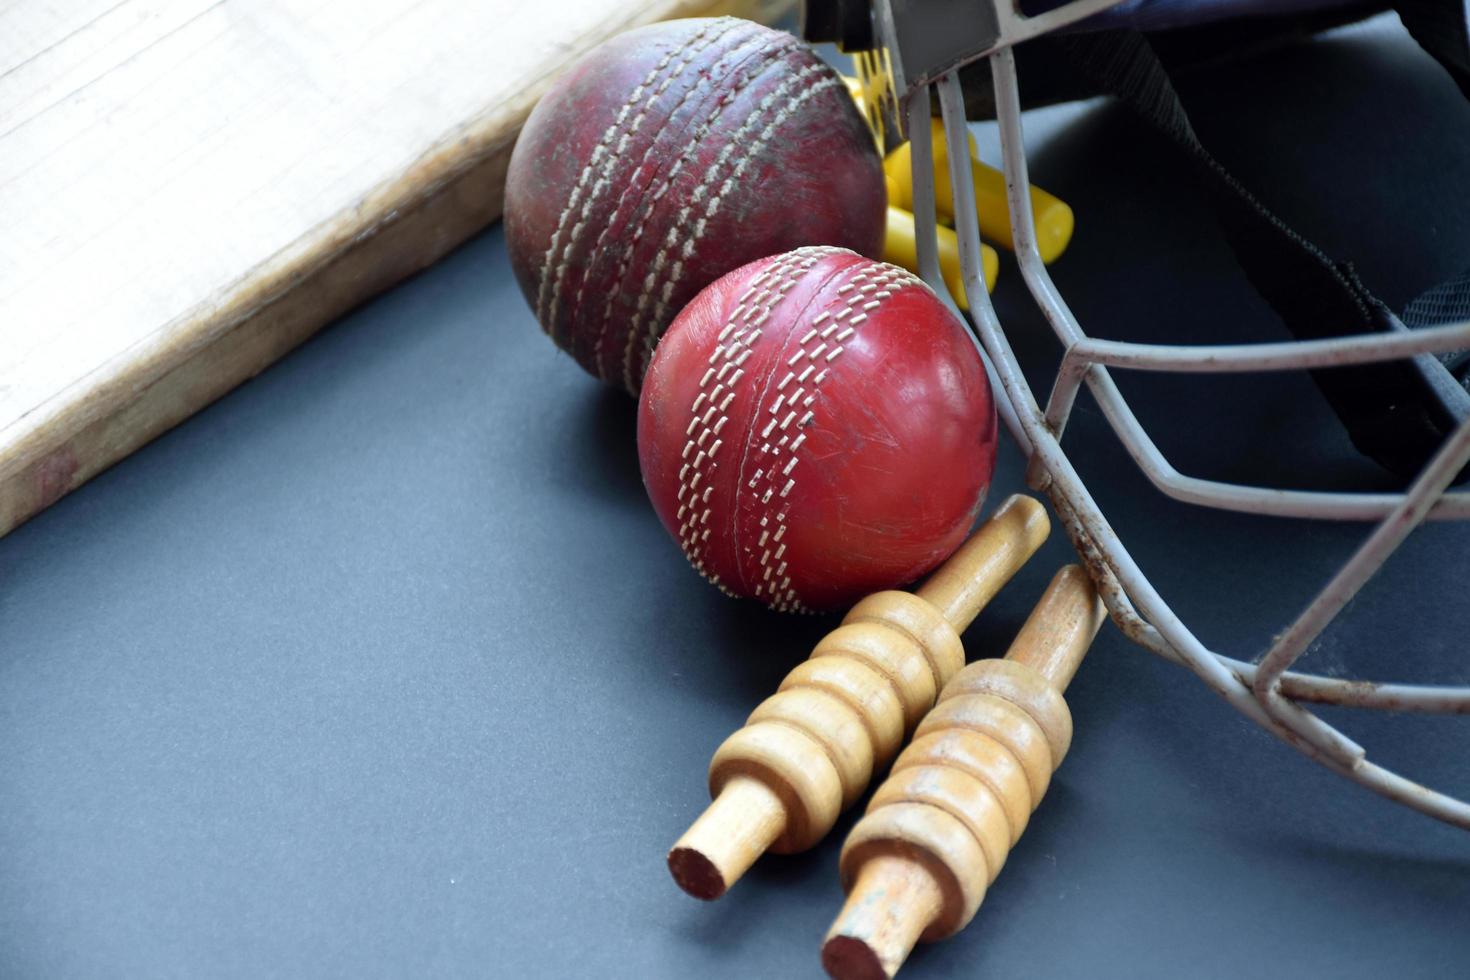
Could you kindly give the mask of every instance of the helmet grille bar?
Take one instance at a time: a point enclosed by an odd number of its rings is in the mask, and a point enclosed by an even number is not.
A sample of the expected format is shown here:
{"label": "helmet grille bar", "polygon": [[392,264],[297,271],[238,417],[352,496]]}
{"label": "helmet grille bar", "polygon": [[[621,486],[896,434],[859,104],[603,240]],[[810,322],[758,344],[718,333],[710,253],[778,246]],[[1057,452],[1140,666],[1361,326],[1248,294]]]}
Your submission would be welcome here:
{"label": "helmet grille bar", "polygon": [[[1421,521],[1470,519],[1470,492],[1448,492],[1449,481],[1470,461],[1470,421],[1457,427],[1406,493],[1308,492],[1199,480],[1179,473],[1161,454],[1114,383],[1108,368],[1172,372],[1280,371],[1369,363],[1470,345],[1470,322],[1413,332],[1258,345],[1164,346],[1089,339],[1065,303],[1042,263],[1034,238],[1015,63],[1008,43],[989,53],[1016,257],[1028,291],[1066,349],[1045,412],[1027,383],[984,287],[973,187],[961,169],[968,158],[967,127],[958,75],[952,70],[902,92],[905,99],[914,160],[915,206],[923,277],[942,295],[946,289],[938,272],[928,115],[931,93],[938,92],[949,156],[961,261],[979,347],[1003,394],[1001,416],[1029,459],[1028,483],[1047,493],[1118,626],[1138,645],[1190,669],[1237,710],[1323,765],[1393,800],[1469,830],[1470,805],[1368,761],[1364,748],[1302,706],[1314,703],[1428,713],[1470,714],[1470,688],[1387,684],[1319,676],[1290,670],[1316,636]],[[1170,497],[1211,508],[1289,517],[1376,522],[1364,543],[1254,665],[1210,651],[1173,612],[1111,528],[1060,443],[1077,391],[1084,382],[1120,441],[1154,485]]]}

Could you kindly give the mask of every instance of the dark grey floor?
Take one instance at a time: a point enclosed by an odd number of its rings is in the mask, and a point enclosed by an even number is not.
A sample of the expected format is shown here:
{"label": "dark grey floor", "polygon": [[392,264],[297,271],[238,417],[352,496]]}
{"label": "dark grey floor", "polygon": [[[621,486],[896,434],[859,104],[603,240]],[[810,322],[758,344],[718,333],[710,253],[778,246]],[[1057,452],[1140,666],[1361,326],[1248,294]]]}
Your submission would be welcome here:
{"label": "dark grey floor", "polygon": [[[669,883],[662,854],[703,804],[708,754],[832,622],[785,618],[724,599],[690,571],[645,502],[637,471],[632,403],[595,385],[541,336],[509,276],[500,232],[492,231],[431,271],[336,325],[286,361],[0,540],[0,974],[17,977],[526,976],[818,976],[816,945],[840,902],[835,866],[844,824],[812,854],[766,860],[720,904],[699,905]],[[973,925],[959,938],[915,954],[907,977],[1463,977],[1470,959],[1470,836],[1386,803],[1316,767],[1245,722],[1182,671],[1136,651],[1108,626],[1074,683],[1075,748]],[[1396,33],[1384,47],[1360,36],[1273,57],[1210,89],[1224,114],[1200,126],[1232,147],[1221,155],[1284,213],[1360,264],[1366,279],[1395,305],[1470,261],[1470,110],[1429,63]],[[1121,112],[1099,107],[1033,148],[1037,179],[1075,204],[1080,231],[1055,276],[1086,324],[1108,336],[1208,339],[1278,338],[1180,174]],[[1115,523],[1187,621],[1221,650],[1248,657],[1291,617],[1362,531],[1206,514],[1159,499],[1127,466],[1086,403],[1068,437]],[[1126,389],[1184,471],[1327,486],[1346,475],[1369,480],[1304,379],[1127,380]],[[1311,653],[1309,665],[1330,673],[1467,684],[1466,527],[1420,534]],[[1470,720],[1337,715],[1375,758],[1470,794]],[[966,636],[973,656],[998,653],[1067,549],[1055,540]],[[1008,266],[996,300],[1041,378],[1053,350]],[[1018,486],[1018,460],[1005,451],[996,496]]]}

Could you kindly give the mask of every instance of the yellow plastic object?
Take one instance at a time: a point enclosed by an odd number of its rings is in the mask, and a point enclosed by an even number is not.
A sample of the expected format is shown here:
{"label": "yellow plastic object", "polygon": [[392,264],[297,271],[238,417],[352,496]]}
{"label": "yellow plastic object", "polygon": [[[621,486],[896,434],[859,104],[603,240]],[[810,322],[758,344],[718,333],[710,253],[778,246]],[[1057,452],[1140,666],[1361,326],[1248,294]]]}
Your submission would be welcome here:
{"label": "yellow plastic object", "polygon": [[[915,219],[911,211],[891,205],[887,211],[887,221],[883,257],[884,261],[903,267],[918,274]],[[963,283],[956,234],[953,229],[937,226],[941,273],[953,297],[961,309],[968,311],[969,307]],[[998,254],[989,245],[982,245],[982,265],[987,292],[993,290],[998,273]]]}
{"label": "yellow plastic object", "polygon": [[[971,169],[981,235],[1009,249],[1014,248],[1003,172],[982,163],[972,134],[970,140]],[[1074,229],[1074,214],[1065,202],[1032,184],[1031,202],[1036,229],[1038,250],[1043,261],[1050,264],[1067,248]],[[947,151],[942,121],[934,118],[931,122],[934,158],[936,208],[941,216],[952,221],[954,214],[953,196],[949,179]],[[885,169],[899,189],[899,198],[890,197],[890,204],[912,210],[912,170],[909,144],[905,143],[889,155],[885,163]]]}
{"label": "yellow plastic object", "polygon": [[842,79],[860,114],[864,119],[875,142],[875,147],[881,156],[884,149],[884,140],[880,117],[870,100],[866,84],[862,78],[843,74]]}

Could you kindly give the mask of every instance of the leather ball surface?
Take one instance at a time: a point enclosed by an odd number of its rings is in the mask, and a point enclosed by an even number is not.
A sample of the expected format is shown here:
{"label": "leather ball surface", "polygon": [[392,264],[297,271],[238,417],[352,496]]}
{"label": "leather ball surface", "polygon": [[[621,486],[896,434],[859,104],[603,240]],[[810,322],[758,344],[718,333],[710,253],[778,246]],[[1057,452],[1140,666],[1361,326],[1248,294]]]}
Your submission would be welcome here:
{"label": "leather ball surface", "polygon": [[983,503],[994,467],[997,433],[995,406],[984,366],[961,324],[922,281],[904,270],[833,247],[804,248],[746,265],[711,284],[680,313],[657,350],[640,396],[638,446],[644,482],[659,517],[696,569],[727,592],[760,600],[779,610],[800,611],[843,607],[871,593],[914,581],[949,556],[966,537]]}
{"label": "leather ball surface", "polygon": [[618,35],[592,50],[558,80],[532,111],[511,156],[505,194],[505,228],[513,272],[544,330],[587,371],[636,394],[656,343],[678,311],[711,281],[749,261],[804,245],[836,244],[873,256],[881,253],[887,192],[878,152],[839,75],[794,36],[735,18],[702,18],[655,24]]}

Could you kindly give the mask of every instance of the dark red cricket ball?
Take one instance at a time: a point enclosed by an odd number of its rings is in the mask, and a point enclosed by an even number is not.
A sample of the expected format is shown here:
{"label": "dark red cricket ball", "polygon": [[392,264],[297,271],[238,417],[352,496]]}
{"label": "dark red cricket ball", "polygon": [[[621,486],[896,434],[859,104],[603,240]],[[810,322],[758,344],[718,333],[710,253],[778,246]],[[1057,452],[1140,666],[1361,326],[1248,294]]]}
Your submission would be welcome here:
{"label": "dark red cricket ball", "polygon": [[803,245],[833,244],[875,256],[881,253],[886,195],[883,171],[874,142],[837,73],[791,35],[732,17],[669,21],[626,32],[592,50],[554,84],[531,114],[514,148],[506,183],[505,228],[513,271],[544,330],[585,369],[636,394],[655,344],[679,310],[708,283],[749,261]]}

